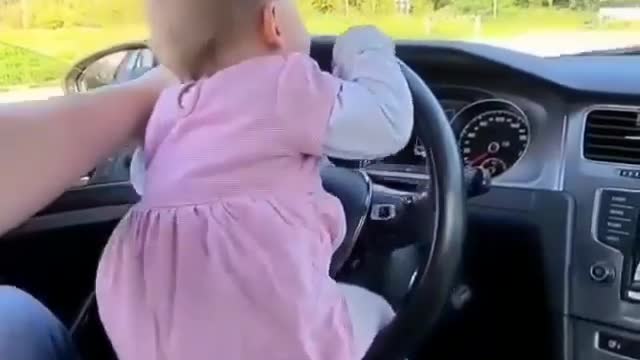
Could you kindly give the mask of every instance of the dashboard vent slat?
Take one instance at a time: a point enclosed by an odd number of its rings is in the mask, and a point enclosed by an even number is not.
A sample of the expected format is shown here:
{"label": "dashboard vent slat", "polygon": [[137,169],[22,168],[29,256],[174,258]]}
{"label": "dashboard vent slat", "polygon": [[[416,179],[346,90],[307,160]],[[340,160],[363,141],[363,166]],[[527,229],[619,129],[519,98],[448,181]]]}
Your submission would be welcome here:
{"label": "dashboard vent slat", "polygon": [[631,110],[621,110],[593,110],[587,114],[583,142],[583,154],[586,159],[616,163],[636,164],[640,164],[640,112]]}

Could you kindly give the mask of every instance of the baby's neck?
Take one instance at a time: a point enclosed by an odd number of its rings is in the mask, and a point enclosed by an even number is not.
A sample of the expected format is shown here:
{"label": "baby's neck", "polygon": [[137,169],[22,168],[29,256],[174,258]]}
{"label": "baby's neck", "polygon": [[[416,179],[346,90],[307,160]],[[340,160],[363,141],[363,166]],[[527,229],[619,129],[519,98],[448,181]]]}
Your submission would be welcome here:
{"label": "baby's neck", "polygon": [[248,60],[258,57],[280,54],[281,52],[277,50],[268,49],[263,46],[249,45],[244,46],[238,46],[221,51],[216,57],[209,62],[204,64],[202,70],[202,77],[209,77],[220,71]]}

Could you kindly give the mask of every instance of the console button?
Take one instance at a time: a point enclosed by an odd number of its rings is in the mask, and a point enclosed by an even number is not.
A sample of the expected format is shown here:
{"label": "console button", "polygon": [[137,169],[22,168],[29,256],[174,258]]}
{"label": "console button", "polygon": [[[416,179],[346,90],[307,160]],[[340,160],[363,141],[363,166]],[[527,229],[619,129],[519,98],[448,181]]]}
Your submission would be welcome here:
{"label": "console button", "polygon": [[635,232],[635,224],[633,224],[631,219],[607,217],[605,223],[605,227],[610,234],[612,230],[616,231],[613,233],[626,234],[631,234]]}
{"label": "console button", "polygon": [[627,294],[627,300],[631,301],[632,302],[640,302],[640,292],[629,290],[631,291],[627,291],[626,296]]}
{"label": "console button", "polygon": [[618,172],[619,175],[623,177],[631,178],[636,179],[640,179],[640,171],[636,170],[624,169],[620,169]]}
{"label": "console button", "polygon": [[621,235],[609,234],[608,234],[604,236],[604,240],[603,241],[610,245],[615,246],[613,247],[618,247],[621,242],[622,242],[622,238]]}
{"label": "console button", "polygon": [[631,209],[624,207],[613,207],[609,206],[608,209],[608,216],[611,217],[628,218],[632,218],[633,214],[633,209]]}
{"label": "console button", "polygon": [[615,271],[613,267],[605,263],[595,263],[590,268],[590,276],[592,280],[601,283],[607,283],[613,281],[615,278]]}
{"label": "console button", "polygon": [[627,192],[621,191],[604,190],[601,195],[598,212],[597,225],[597,232],[598,240],[606,244],[615,248],[620,249],[631,243],[636,236],[638,219],[638,207],[640,204],[640,193]]}
{"label": "console button", "polygon": [[639,341],[616,335],[605,332],[599,332],[597,335],[597,345],[599,349],[633,359],[640,359],[640,343]]}
{"label": "console button", "polygon": [[638,263],[635,268],[633,272],[633,274],[630,286],[629,285],[629,290],[631,290],[631,292],[636,292],[640,291],[640,263]]}

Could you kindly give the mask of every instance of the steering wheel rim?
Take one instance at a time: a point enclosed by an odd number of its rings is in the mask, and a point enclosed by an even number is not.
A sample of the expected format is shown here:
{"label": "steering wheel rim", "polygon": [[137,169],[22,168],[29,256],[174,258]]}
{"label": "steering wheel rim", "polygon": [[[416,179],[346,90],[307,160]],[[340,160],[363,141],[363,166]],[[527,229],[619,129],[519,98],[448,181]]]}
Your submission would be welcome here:
{"label": "steering wheel rim", "polygon": [[431,189],[433,195],[434,221],[431,246],[425,259],[421,264],[412,286],[411,293],[403,307],[398,312],[394,320],[377,335],[363,360],[384,360],[403,359],[410,355],[433,330],[444,307],[448,301],[455,283],[455,279],[461,258],[466,232],[466,196],[463,177],[463,165],[454,134],[442,107],[430,89],[418,75],[402,61],[398,60],[413,95],[416,119],[415,127],[417,135],[424,143],[429,145],[428,160],[431,171]]}

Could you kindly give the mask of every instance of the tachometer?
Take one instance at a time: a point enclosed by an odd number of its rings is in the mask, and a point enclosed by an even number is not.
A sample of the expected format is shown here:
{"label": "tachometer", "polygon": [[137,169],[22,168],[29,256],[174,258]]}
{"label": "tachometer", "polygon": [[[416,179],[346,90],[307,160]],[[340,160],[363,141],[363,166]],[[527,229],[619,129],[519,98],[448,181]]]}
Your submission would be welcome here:
{"label": "tachometer", "polygon": [[459,145],[465,164],[469,166],[478,166],[487,169],[493,177],[499,176],[515,165],[523,156],[527,150],[530,140],[530,127],[527,118],[520,110],[505,102],[491,100],[500,103],[500,107],[490,107],[485,103],[475,109],[468,109],[468,116],[459,134]]}

